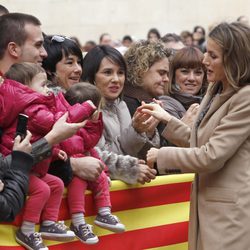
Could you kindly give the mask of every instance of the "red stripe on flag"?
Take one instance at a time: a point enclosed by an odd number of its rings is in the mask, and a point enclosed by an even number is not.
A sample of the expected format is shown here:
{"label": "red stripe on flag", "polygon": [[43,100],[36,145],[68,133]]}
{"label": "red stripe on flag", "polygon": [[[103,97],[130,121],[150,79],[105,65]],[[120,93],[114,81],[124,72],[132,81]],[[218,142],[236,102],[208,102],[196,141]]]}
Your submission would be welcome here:
{"label": "red stripe on flag", "polygon": [[142,249],[159,247],[186,242],[188,237],[188,222],[179,223],[161,226],[143,229],[126,232],[122,234],[114,234],[103,236],[99,238],[99,243],[91,246],[87,246],[82,243],[78,241],[70,243],[62,244],[55,246],[48,247],[52,250],[65,250],[72,249],[76,250],[80,249],[93,250],[118,250],[142,250]]}
{"label": "red stripe on flag", "polygon": [[149,187],[117,191],[111,192],[112,211],[116,212],[117,211],[148,207],[182,202],[189,201],[190,199],[191,181],[186,183],[179,183],[157,186]]}

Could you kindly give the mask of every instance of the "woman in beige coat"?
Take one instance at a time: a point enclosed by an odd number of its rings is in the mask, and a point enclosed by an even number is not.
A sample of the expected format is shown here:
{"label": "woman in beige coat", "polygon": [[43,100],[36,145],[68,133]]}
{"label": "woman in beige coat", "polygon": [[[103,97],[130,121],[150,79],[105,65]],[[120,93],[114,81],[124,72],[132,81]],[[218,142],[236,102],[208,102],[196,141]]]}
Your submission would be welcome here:
{"label": "woman in beige coat", "polygon": [[179,120],[173,117],[156,104],[146,104],[141,111],[152,115],[167,124],[163,133],[166,138],[181,147],[164,147],[160,149],[153,148],[148,151],[147,158],[149,164],[157,163],[158,171],[163,174],[178,171],[184,173],[196,173],[192,191],[190,214],[189,237],[189,250],[245,250],[250,249],[250,27],[243,24],[236,22],[231,24],[221,23],[210,32],[207,44],[207,51],[203,61],[206,67],[208,81],[211,83],[203,100],[195,123],[191,129]]}

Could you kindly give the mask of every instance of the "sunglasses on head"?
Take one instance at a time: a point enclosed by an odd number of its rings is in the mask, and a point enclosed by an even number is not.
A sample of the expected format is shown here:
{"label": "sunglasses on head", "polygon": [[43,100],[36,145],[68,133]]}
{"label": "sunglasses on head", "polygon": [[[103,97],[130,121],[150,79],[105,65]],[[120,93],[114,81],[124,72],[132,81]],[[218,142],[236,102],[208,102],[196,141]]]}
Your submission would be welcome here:
{"label": "sunglasses on head", "polygon": [[69,40],[74,41],[70,38],[65,36],[58,35],[54,35],[53,37],[52,35],[51,41],[53,42],[54,41],[60,43],[64,42],[66,39]]}

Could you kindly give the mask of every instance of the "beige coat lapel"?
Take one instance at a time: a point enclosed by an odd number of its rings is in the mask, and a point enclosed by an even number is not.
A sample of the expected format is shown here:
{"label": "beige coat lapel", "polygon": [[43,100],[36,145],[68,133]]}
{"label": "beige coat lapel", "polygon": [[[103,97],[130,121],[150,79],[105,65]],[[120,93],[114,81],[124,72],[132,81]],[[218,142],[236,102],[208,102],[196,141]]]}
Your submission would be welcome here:
{"label": "beige coat lapel", "polygon": [[[205,109],[210,102],[213,97],[214,97],[209,109],[202,120],[199,126],[197,127],[201,128],[205,127],[208,123],[208,121],[211,117],[227,100],[231,98],[235,91],[232,87],[229,86],[226,91],[221,93],[222,94],[216,94],[219,84],[215,84],[218,86],[212,86],[208,89],[208,93],[204,99],[201,104],[200,111],[200,113]],[[191,145],[191,147],[198,146],[199,144],[197,140],[197,129],[199,129],[195,126],[192,130],[191,141],[190,139]],[[198,114],[198,118],[199,116],[201,114]]]}
{"label": "beige coat lapel", "polygon": [[[202,125],[202,124],[206,124],[207,122],[214,113],[215,112],[230,98],[231,98],[235,91],[232,87],[228,87],[228,89],[224,92],[220,94],[216,94],[216,95],[213,100],[209,109],[202,121],[201,122],[201,127]],[[210,101],[212,97],[213,96],[210,96]]]}

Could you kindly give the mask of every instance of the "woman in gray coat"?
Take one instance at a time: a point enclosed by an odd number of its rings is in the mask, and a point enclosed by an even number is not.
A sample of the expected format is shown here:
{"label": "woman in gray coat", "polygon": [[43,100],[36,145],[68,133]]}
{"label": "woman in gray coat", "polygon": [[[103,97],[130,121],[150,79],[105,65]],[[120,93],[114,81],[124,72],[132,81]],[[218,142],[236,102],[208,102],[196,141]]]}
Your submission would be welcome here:
{"label": "woman in gray coat", "polygon": [[[103,151],[112,152],[113,164],[115,161],[115,155],[128,155],[136,157],[145,156],[148,149],[152,147],[159,147],[160,140],[156,128],[158,122],[155,118],[148,123],[143,122],[148,118],[137,112],[131,117],[127,105],[122,99],[122,95],[127,73],[126,64],[120,52],[110,46],[100,45],[88,52],[83,61],[83,80],[95,84],[100,91],[104,101],[102,109],[104,128],[103,134],[97,146]],[[155,170],[148,167],[144,161],[140,161],[132,157],[132,164],[124,160],[117,164],[114,171],[112,162],[104,159],[104,155],[100,154],[103,159],[108,166],[112,178],[116,179],[120,179],[128,183],[133,183],[140,182],[141,176],[146,176],[145,180],[149,182],[151,179],[155,178]]]}
{"label": "woman in gray coat", "polygon": [[158,105],[146,104],[142,111],[154,116],[167,124],[164,133],[167,139],[178,145],[187,148],[172,147],[148,150],[147,159],[152,163],[157,162],[158,171],[162,173],[170,173],[174,169],[186,173],[196,173],[192,189],[190,215],[189,234],[189,250],[224,250],[249,249],[250,243],[250,180],[250,97],[250,27],[238,22],[230,23],[221,23],[210,32],[207,43],[207,51],[203,61],[207,70],[207,77],[210,84],[207,92],[201,104],[197,119],[191,129],[179,120],[171,116]]}

